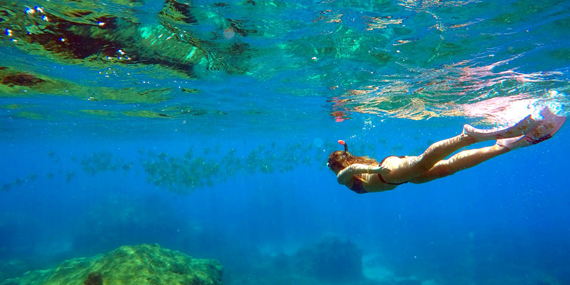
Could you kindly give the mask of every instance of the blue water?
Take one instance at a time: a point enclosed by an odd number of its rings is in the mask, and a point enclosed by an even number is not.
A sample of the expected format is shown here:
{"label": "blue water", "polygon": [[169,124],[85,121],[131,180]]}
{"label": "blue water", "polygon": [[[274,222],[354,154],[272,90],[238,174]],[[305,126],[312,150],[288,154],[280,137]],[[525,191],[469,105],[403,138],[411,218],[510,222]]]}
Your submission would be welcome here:
{"label": "blue water", "polygon": [[[565,125],[553,138],[542,143],[514,151],[448,177],[425,184],[407,184],[387,192],[358,195],[336,182],[335,175],[325,167],[329,152],[342,148],[335,141],[345,139],[354,154],[382,158],[389,155],[418,155],[432,143],[459,134],[466,122],[482,128],[508,124],[539,106],[550,106],[557,114],[568,116],[570,6],[564,1],[306,1],[234,2],[192,1],[193,20],[182,21],[158,15],[165,6],[162,1],[100,1],[94,4],[63,0],[13,3],[0,0],[2,14],[0,109],[0,280],[21,276],[25,271],[51,268],[68,259],[105,253],[123,245],[154,243],[199,258],[219,259],[224,267],[224,284],[551,284],[570,284],[570,198],[565,161],[570,161],[570,130]],[[348,276],[354,268],[344,262],[327,268],[323,275],[309,272],[296,265],[302,251],[316,247],[331,237],[358,247],[363,278],[330,280],[324,276]],[[117,15],[119,28],[102,29],[100,15]],[[59,51],[57,42],[31,37],[35,34],[78,42]],[[94,16],[72,16],[71,9],[93,11]],[[339,247],[326,254],[342,253],[353,247]],[[44,80],[29,84],[30,76]],[[108,40],[105,45],[93,42],[102,38]],[[87,36],[83,42],[70,34]]]}

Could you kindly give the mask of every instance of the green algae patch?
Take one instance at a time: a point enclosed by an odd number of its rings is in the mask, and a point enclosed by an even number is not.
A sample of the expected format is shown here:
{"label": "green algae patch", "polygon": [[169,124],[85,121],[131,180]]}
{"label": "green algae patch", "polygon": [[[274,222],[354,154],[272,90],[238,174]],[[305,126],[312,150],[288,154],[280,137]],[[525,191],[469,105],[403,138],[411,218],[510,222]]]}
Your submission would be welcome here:
{"label": "green algae patch", "polygon": [[22,105],[16,104],[10,104],[8,105],[4,105],[0,106],[0,109],[9,109],[13,110],[14,109],[19,109],[23,107]]}
{"label": "green algae patch", "polygon": [[244,74],[248,69],[249,56],[253,51],[248,44],[211,41],[212,37],[199,38],[194,33],[189,31],[187,25],[201,24],[214,27],[211,35],[220,40],[227,24],[240,36],[257,35],[259,31],[243,28],[247,23],[222,17],[216,12],[210,12],[212,8],[190,5],[185,1],[171,0],[163,1],[163,8],[156,16],[159,23],[143,24],[146,20],[137,18],[138,13],[128,7],[144,5],[145,0],[111,0],[114,5],[94,5],[89,1],[72,1],[73,5],[59,1],[42,1],[42,7],[30,7],[21,1],[13,1],[14,5],[5,5],[0,26],[10,38],[16,48],[57,62],[101,69],[106,68],[111,64],[123,66],[137,64],[154,68],[159,67],[160,72],[167,70],[182,74],[187,78],[196,78],[193,67],[198,66],[234,73]]}
{"label": "green algae patch", "polygon": [[117,101],[123,103],[160,103],[172,99],[172,88],[161,88],[145,90],[140,89],[136,88],[126,88],[117,90],[112,88],[101,88],[92,90],[97,92],[96,95],[91,96],[89,100],[93,101],[97,101],[110,100]]}
{"label": "green algae patch", "polygon": [[199,89],[191,88],[182,88],[181,91],[187,93],[195,94],[199,93]]}
{"label": "green algae patch", "polygon": [[82,112],[93,115],[104,116],[112,116],[113,114],[112,112],[101,110],[81,110]]}
{"label": "green algae patch", "polygon": [[516,22],[517,22],[523,19],[523,16],[513,13],[507,13],[500,15],[490,20],[493,22],[497,24],[510,24]]}
{"label": "green algae patch", "polygon": [[149,89],[142,87],[132,87],[119,89],[115,88],[101,87],[88,87],[78,84],[30,72],[18,70],[8,67],[0,67],[0,97],[31,97],[43,94],[61,96],[72,96],[80,98],[85,98],[87,94],[93,94],[87,98],[90,101],[101,101],[110,100],[125,104],[132,103],[147,103],[151,104],[164,102],[173,98],[173,88],[155,88]]}
{"label": "green algae patch", "polygon": [[109,2],[112,2],[120,5],[127,6],[131,7],[140,6],[144,5],[144,1],[140,0],[112,0]]}
{"label": "green algae patch", "polygon": [[82,113],[73,113],[75,114],[79,114],[83,113],[99,118],[97,119],[110,120],[115,120],[119,119],[119,114],[121,113],[102,110],[86,109],[82,110],[79,111]]}
{"label": "green algae patch", "polygon": [[48,118],[40,114],[32,112],[24,111],[19,113],[15,116],[22,118],[36,120],[44,120],[48,119]]}
{"label": "green algae patch", "polygon": [[195,109],[190,107],[184,106],[174,106],[161,109],[157,112],[148,110],[136,111],[123,111],[122,114],[130,117],[151,118],[183,118],[189,116],[219,115],[226,115],[226,113],[222,111],[218,110],[213,110]]}
{"label": "green algae patch", "polygon": [[64,82],[30,72],[21,71],[8,67],[0,67],[0,97],[24,96],[29,97],[28,90],[44,93],[52,94],[70,87],[69,85]]}
{"label": "green algae patch", "polygon": [[376,59],[378,63],[382,65],[386,65],[391,62],[393,61],[393,56],[386,52],[380,51],[379,52],[373,53],[372,56]]}
{"label": "green algae patch", "polygon": [[154,118],[169,118],[170,116],[166,114],[159,113],[151,111],[124,111],[123,114],[127,116],[134,117]]}
{"label": "green algae patch", "polygon": [[162,248],[158,244],[150,245],[143,244],[136,246],[124,246],[103,255],[99,255],[89,258],[78,258],[65,261],[55,268],[30,272],[19,278],[6,280],[0,285],[59,285],[63,284],[70,285],[97,284],[122,284],[127,285],[152,284],[159,285],[166,284],[207,285],[221,285],[222,267],[218,261],[209,259],[196,259],[182,253]]}
{"label": "green algae patch", "polygon": [[557,49],[549,52],[550,57],[556,60],[563,61],[570,61],[570,48],[564,48],[560,49]]}
{"label": "green algae patch", "polygon": [[170,1],[166,1],[162,11],[159,14],[159,16],[167,18],[177,23],[182,24],[194,24],[198,23],[191,11],[190,5],[173,0],[168,0]]}
{"label": "green algae patch", "polygon": [[179,117],[188,115],[191,116],[201,116],[210,114],[221,115],[225,115],[225,112],[218,110],[214,110],[196,109],[186,106],[172,106],[174,107],[169,107],[162,109],[162,111],[168,113],[169,116],[174,117]]}

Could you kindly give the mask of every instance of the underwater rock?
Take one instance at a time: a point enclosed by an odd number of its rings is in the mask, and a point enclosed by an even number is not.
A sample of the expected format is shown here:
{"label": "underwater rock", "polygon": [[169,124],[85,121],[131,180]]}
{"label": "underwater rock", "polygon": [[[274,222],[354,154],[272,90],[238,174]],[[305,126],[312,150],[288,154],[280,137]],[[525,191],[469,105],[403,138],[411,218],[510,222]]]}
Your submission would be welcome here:
{"label": "underwater rock", "polygon": [[306,270],[306,272],[314,277],[324,281],[336,281],[341,282],[361,280],[364,279],[362,261],[362,252],[351,240],[343,240],[336,236],[330,236],[322,239],[315,244],[303,247],[296,253],[295,258],[298,266]]}
{"label": "underwater rock", "polygon": [[87,278],[83,283],[85,285],[103,285],[103,279],[101,274],[96,272],[93,272],[89,274]]}
{"label": "underwater rock", "polygon": [[0,285],[33,285],[37,284],[48,285],[59,285],[64,284],[68,285],[123,284],[157,284],[217,285],[221,284],[222,268],[221,264],[216,260],[196,259],[176,251],[165,249],[156,244],[152,245],[143,244],[135,246],[124,246],[108,253],[88,258],[78,258],[65,261],[56,268],[28,272],[22,277],[3,281]]}
{"label": "underwater rock", "polygon": [[[352,241],[341,238],[335,235],[331,235],[312,243],[303,246],[291,255],[283,252],[273,252],[268,255],[262,253],[254,254],[254,249],[244,254],[233,253],[234,256],[238,256],[240,260],[223,260],[227,270],[225,278],[233,284],[264,285],[268,284],[291,285],[307,285],[311,284],[330,285],[405,285],[392,282],[396,280],[377,280],[364,277],[361,251]],[[217,240],[206,239],[208,244],[225,244]],[[191,244],[197,244],[194,240]],[[208,252],[208,256],[213,255]]]}

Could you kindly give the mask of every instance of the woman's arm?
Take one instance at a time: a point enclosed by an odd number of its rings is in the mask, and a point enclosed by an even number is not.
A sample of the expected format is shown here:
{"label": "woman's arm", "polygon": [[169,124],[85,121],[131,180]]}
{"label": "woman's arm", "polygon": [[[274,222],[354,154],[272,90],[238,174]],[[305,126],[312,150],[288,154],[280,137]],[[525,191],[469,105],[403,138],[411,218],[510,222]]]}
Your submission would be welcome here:
{"label": "woman's arm", "polygon": [[371,173],[375,173],[386,174],[390,172],[390,170],[386,168],[380,166],[376,166],[363,164],[353,164],[337,173],[337,180],[339,184],[346,185],[350,180],[354,176],[360,174],[366,173],[370,174]]}

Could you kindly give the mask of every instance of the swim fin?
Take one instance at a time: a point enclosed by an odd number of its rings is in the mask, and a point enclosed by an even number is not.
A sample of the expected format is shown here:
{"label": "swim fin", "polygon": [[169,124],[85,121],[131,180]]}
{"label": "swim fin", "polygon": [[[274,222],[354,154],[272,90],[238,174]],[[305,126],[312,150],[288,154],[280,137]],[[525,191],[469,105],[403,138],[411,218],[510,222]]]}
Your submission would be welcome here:
{"label": "swim fin", "polygon": [[502,139],[497,139],[497,144],[505,147],[511,150],[522,147],[526,147],[532,145],[537,144],[548,139],[552,138],[553,136],[562,126],[565,123],[566,117],[556,115],[547,107],[542,109],[539,114],[541,118],[539,121],[539,125],[530,132],[524,135],[518,137]]}

